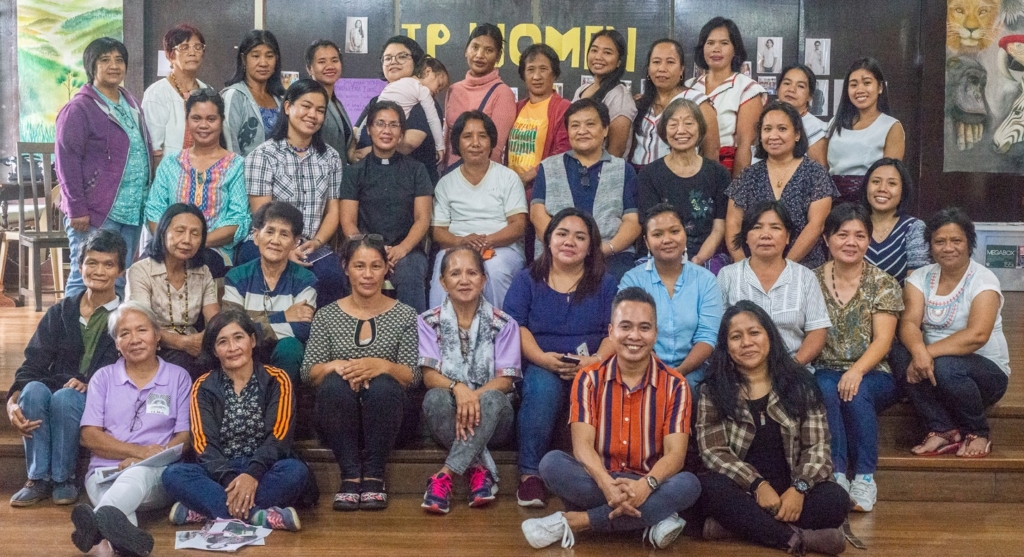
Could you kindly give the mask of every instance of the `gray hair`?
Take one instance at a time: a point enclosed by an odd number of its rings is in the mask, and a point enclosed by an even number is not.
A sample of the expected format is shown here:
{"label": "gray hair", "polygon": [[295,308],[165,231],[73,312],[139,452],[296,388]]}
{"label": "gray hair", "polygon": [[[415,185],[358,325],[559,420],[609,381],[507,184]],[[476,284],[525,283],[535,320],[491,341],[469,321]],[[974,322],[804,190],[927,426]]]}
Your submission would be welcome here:
{"label": "gray hair", "polygon": [[126,313],[134,311],[142,314],[149,320],[154,329],[159,330],[161,327],[157,316],[153,310],[148,306],[133,300],[129,300],[121,303],[108,317],[107,324],[108,334],[116,340],[116,335],[117,327],[122,318]]}

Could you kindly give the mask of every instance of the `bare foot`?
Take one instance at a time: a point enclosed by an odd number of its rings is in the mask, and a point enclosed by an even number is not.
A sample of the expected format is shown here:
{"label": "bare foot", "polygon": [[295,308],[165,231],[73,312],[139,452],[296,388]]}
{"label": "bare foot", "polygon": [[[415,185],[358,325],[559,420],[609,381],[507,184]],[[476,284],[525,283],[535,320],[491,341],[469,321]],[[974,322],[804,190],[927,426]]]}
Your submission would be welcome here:
{"label": "bare foot", "polygon": [[958,457],[977,457],[985,455],[990,451],[990,440],[985,437],[968,435],[960,448],[956,453]]}
{"label": "bare foot", "polygon": [[952,443],[960,442],[961,438],[958,431],[954,430],[944,432],[930,432],[922,443],[912,448],[911,451],[914,454],[919,455],[927,453],[932,453]]}

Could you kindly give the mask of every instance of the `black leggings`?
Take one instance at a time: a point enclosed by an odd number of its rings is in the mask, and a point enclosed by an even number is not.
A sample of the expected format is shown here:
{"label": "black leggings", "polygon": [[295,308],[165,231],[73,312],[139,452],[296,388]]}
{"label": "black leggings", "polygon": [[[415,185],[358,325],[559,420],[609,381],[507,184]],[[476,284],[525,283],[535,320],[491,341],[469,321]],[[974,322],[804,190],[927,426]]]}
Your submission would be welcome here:
{"label": "black leggings", "polygon": [[[750,494],[725,475],[713,472],[709,472],[700,476],[702,490],[699,505],[706,517],[714,518],[724,527],[734,534],[769,547],[787,548],[793,533],[790,524],[776,520],[773,515],[761,508]],[[806,494],[800,518],[791,525],[799,528],[814,530],[840,527],[846,519],[849,508],[849,498],[844,489],[835,482],[827,481],[816,485]]]}

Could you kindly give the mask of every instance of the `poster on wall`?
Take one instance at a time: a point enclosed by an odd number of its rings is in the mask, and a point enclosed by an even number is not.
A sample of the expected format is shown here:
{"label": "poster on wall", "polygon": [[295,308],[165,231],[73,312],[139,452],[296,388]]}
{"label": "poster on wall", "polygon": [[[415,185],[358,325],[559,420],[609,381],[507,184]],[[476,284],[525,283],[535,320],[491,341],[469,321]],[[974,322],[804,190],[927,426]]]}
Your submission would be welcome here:
{"label": "poster on wall", "polygon": [[826,38],[810,38],[805,40],[805,57],[804,64],[808,66],[816,76],[820,77],[829,75],[830,71],[831,45],[831,40]]}
{"label": "poster on wall", "polygon": [[990,0],[947,0],[947,17],[944,113],[944,146],[943,171],[950,172],[1024,173],[1024,3],[1016,1],[995,2]]}
{"label": "poster on wall", "polygon": [[781,57],[783,37],[758,37],[757,42],[757,55],[758,73],[775,74],[780,72],[781,68]]}
{"label": "poster on wall", "polygon": [[123,38],[123,17],[122,0],[67,0],[60,2],[48,0],[17,0],[19,107],[19,136],[21,141],[40,142],[54,142],[55,120],[59,111],[88,80],[82,64],[84,48],[94,39],[104,37]]}
{"label": "poster on wall", "polygon": [[347,33],[346,31],[345,52],[349,53],[364,54],[368,52],[368,42],[367,33],[368,27],[367,23],[368,17],[351,17],[347,17],[346,25]]}

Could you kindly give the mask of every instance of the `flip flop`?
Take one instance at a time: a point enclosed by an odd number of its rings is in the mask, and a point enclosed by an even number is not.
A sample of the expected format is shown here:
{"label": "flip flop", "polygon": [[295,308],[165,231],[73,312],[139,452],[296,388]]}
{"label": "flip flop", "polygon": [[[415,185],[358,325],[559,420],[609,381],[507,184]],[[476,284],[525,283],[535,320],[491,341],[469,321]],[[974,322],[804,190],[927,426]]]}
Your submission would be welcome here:
{"label": "flip flop", "polygon": [[[956,455],[960,458],[984,458],[990,455],[992,444],[991,438],[989,439],[983,452],[971,455]],[[962,443],[965,446],[969,446],[972,442],[980,437],[980,436],[973,434],[966,434]]]}
{"label": "flip flop", "polygon": [[963,442],[956,439],[959,435],[959,431],[954,429],[944,432],[940,432],[930,431],[926,436],[919,446],[924,444],[934,437],[939,437],[947,441],[946,445],[940,447],[933,451],[918,453],[911,453],[917,456],[923,456],[928,457],[944,455],[959,450]]}

